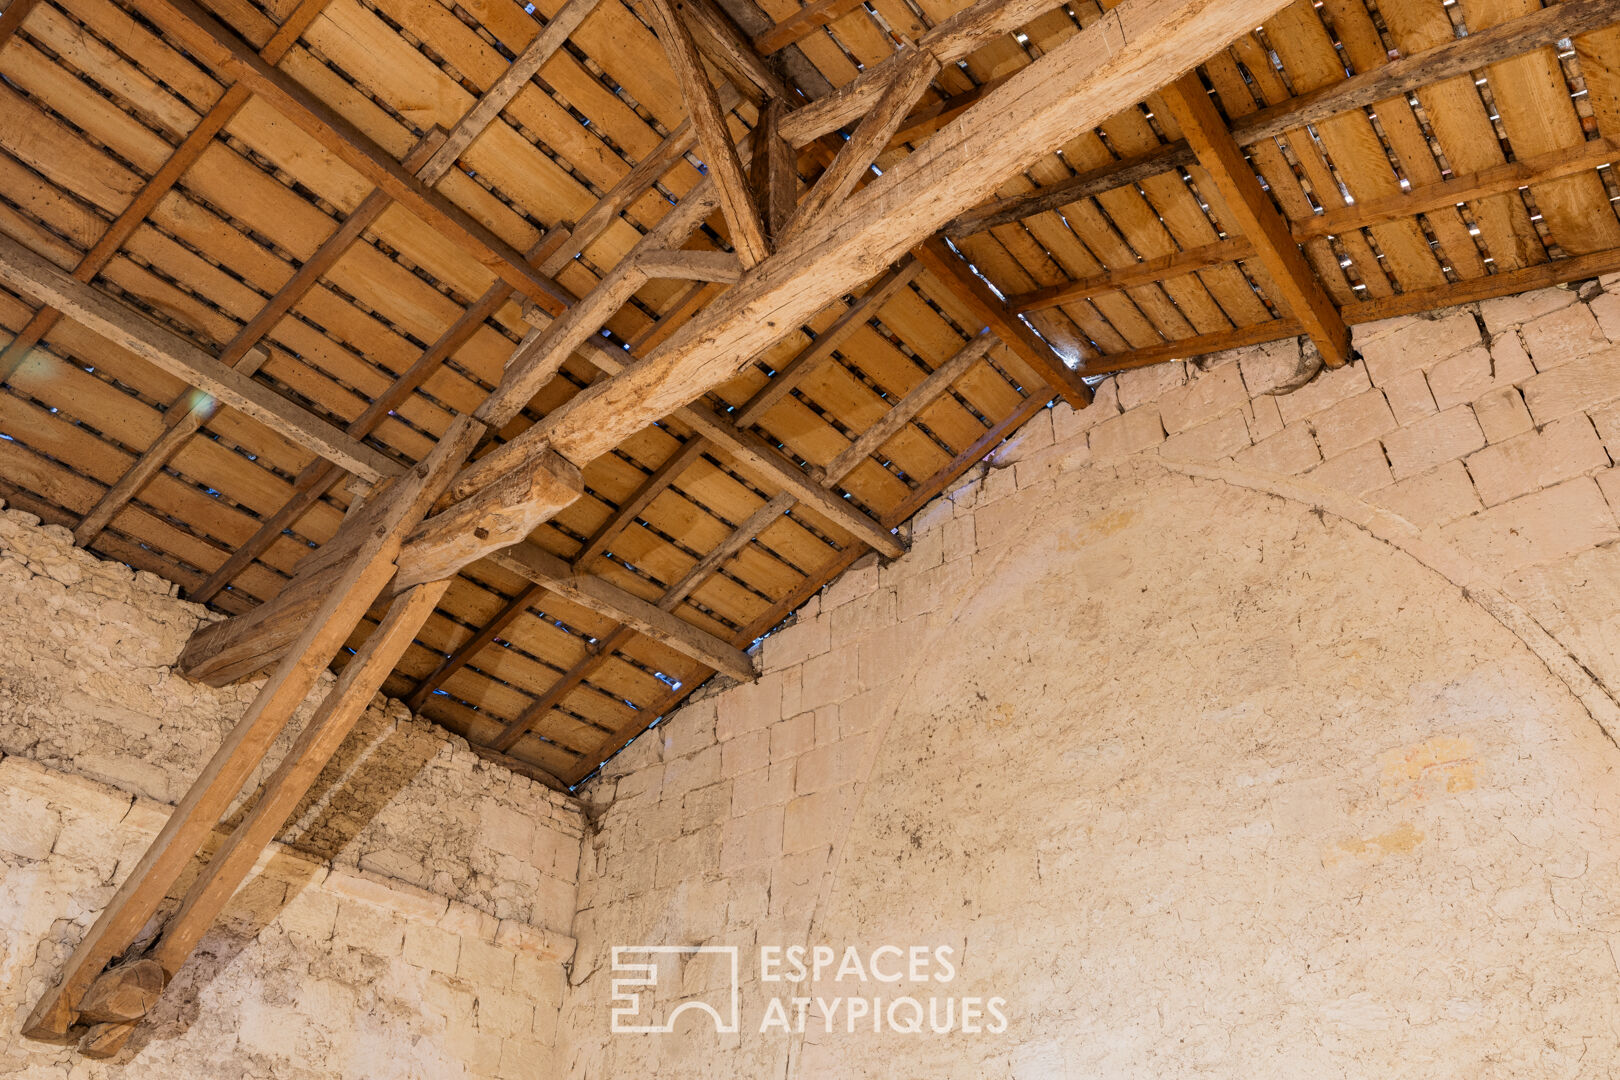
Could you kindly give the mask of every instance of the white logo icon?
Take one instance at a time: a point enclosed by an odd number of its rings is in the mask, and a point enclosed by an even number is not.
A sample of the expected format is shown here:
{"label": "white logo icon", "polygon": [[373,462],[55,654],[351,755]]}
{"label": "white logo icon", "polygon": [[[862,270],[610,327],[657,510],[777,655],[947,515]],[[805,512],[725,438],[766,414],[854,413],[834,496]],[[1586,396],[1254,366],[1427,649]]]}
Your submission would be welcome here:
{"label": "white logo icon", "polygon": [[[657,1034],[673,1032],[677,1018],[687,1010],[707,1012],[714,1021],[716,1032],[722,1034],[738,1033],[740,1026],[739,954],[737,946],[700,946],[645,945],[641,946],[614,946],[612,952],[612,971],[626,973],[627,977],[613,979],[611,983],[613,1006],[611,1014],[611,1031],[616,1034],[629,1033]],[[723,1011],[705,1001],[691,999],[683,1001],[668,1012],[662,1023],[648,1022],[640,1015],[642,991],[654,991],[659,985],[659,956],[691,958],[706,954],[721,955],[729,964],[729,1008]],[[646,957],[645,963],[624,959],[638,956]]]}

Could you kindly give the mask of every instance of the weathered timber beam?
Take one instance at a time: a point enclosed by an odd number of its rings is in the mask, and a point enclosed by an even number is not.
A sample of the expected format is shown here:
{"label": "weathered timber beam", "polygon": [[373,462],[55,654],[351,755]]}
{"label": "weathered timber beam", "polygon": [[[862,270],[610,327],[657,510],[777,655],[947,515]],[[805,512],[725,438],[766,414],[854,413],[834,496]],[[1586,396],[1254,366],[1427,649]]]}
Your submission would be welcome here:
{"label": "weathered timber beam", "polygon": [[263,60],[248,44],[192,0],[139,0],[138,8],[200,60],[266,100],[285,117],[402,206],[461,247],[530,299],[560,313],[569,301],[553,280],[533,269],[513,247],[444,196],[421,182],[342,114],[280,70]]}
{"label": "weathered timber beam", "polygon": [[662,26],[661,38],[667,57],[681,87],[687,110],[709,169],[709,177],[717,191],[723,213],[731,233],[731,242],[745,268],[750,268],[768,257],[770,249],[766,234],[714,88],[709,79],[682,16],[690,0],[650,0]]}
{"label": "weathered timber beam", "polygon": [[780,125],[789,108],[782,98],[772,98],[761,108],[759,121],[753,132],[754,150],[751,166],[751,180],[762,222],[773,244],[779,243],[793,215],[798,197],[797,152],[780,134]]}
{"label": "weathered timber beam", "polygon": [[80,999],[111,960],[128,948],[193,859],[278,735],[394,573],[394,558],[404,531],[419,519],[477,442],[478,424],[459,419],[426,460],[375,494],[377,512],[353,516],[370,524],[330,591],[275,668],[241,721],[234,727],[70,957],[55,986],[38,1001],[22,1031],[29,1038],[57,1041],[70,1037]]}
{"label": "weathered timber beam", "polygon": [[1070,368],[1048,343],[1039,337],[1012,312],[944,241],[936,237],[925,242],[912,253],[932,276],[1018,356],[1046,380],[1050,386],[1076,409],[1083,409],[1091,403],[1093,393],[1074,369]]}
{"label": "weathered timber beam", "polygon": [[770,99],[803,100],[784,81],[731,18],[711,0],[683,0],[682,14],[697,35],[700,48],[756,106]]}
{"label": "weathered timber beam", "polygon": [[[705,437],[716,450],[768,483],[785,487],[838,525],[890,557],[897,557],[904,549],[893,535],[844,499],[820,487],[805,472],[755,434],[739,429],[703,406],[694,404],[676,407],[670,415]],[[480,459],[456,484],[448,497],[462,499],[466,506],[462,513],[476,514],[488,512],[488,508],[508,506],[507,497],[493,486],[492,478],[506,478],[522,470],[515,462],[546,447],[545,441],[531,436],[541,425],[534,426]],[[593,337],[581,338],[582,356],[610,376],[620,375],[625,368],[623,353]],[[545,316],[529,315],[538,322]]]}
{"label": "weathered timber beam", "polygon": [[[232,86],[209,108],[160,167],[126,205],[72,272],[75,279],[88,284],[111,261],[124,242],[197,160],[251,96],[244,87]],[[258,53],[267,63],[276,64],[324,8],[328,0],[301,0]],[[0,353],[0,382],[8,380],[29,349],[33,348],[56,323],[60,313],[49,306],[37,311],[24,328]],[[14,31],[38,0],[15,0],[0,16],[0,46],[10,34],[3,29],[15,13]]]}
{"label": "weathered timber beam", "polygon": [[[919,37],[915,47],[933,55],[941,66],[956,63],[994,38],[1010,33],[1057,6],[1052,0],[982,0],[952,15]],[[783,136],[796,146],[802,146],[867,114],[893,80],[895,71],[905,62],[901,53],[897,53],[865,69],[855,79],[829,94],[796,110],[783,121]]]}
{"label": "weathered timber beam", "polygon": [[579,393],[499,450],[513,468],[546,445],[577,464],[587,464],[648,424],[673,413],[735,375],[741,358],[756,356],[880,267],[890,265],[967,207],[975,204],[1047,151],[1153,92],[1166,76],[1188,72],[1209,50],[1249,29],[1283,5],[1283,0],[1128,0],[1027,67],[772,256],[647,355]]}
{"label": "weathered timber beam", "polygon": [[752,45],[761,55],[771,55],[795,43],[819,28],[825,26],[860,7],[866,0],[816,0],[753,38]]}
{"label": "weathered timber beam", "polygon": [[[547,275],[554,275],[600,235],[634,199],[642,194],[694,144],[689,125],[684,123],[660,143],[583,216],[572,231],[554,227],[524,257]],[[471,337],[508,299],[512,288],[498,280],[348,428],[349,435],[366,435]],[[294,482],[295,494],[188,597],[196,602],[207,603],[312,507],[341,475],[319,463],[301,472]]]}
{"label": "weathered timber beam", "polygon": [[242,373],[224,365],[187,340],[95,288],[78,281],[10,237],[0,236],[0,283],[52,307],[121,347],[372,483],[399,472],[399,466],[379,452],[340,431]]}
{"label": "weathered timber beam", "polygon": [[1351,356],[1350,334],[1346,324],[1289,230],[1288,225],[1230,131],[1196,72],[1162,88],[1161,95],[1220,193],[1239,230],[1253,246],[1255,258],[1265,268],[1284,306],[1304,327],[1329,367],[1343,366]]}
{"label": "weathered timber beam", "polygon": [[839,150],[833,161],[802,198],[783,235],[784,240],[846,198],[867,173],[878,156],[887,146],[911,107],[927,89],[940,70],[940,63],[933,53],[908,45],[897,56],[889,84],[884,87],[873,108],[860,122],[852,136]]}
{"label": "weathered timber beam", "polygon": [[955,381],[984,356],[999,339],[986,330],[960,349],[925,378],[922,383],[902,398],[876,423],[864,432],[825,467],[824,474],[830,483],[839,481],[905,426],[924,408],[935,401]]}
{"label": "weathered timber beam", "polygon": [[[748,429],[824,361],[859,328],[866,325],[887,301],[913,280],[922,268],[909,256],[871,285],[831,326],[785,364],[729,418],[736,428]],[[697,434],[666,458],[590,537],[573,562],[577,570],[585,568],[606,550],[615,536],[635,518],[711,445]]]}
{"label": "weathered timber beam", "polygon": [[576,573],[567,562],[528,541],[491,554],[488,560],[507,570],[665,644],[709,666],[745,680],[751,680],[756,674],[752,659],[733,646],[601,577]]}
{"label": "weathered timber beam", "polygon": [[711,250],[677,249],[648,252],[637,259],[637,268],[649,279],[679,279],[716,282],[731,284],[739,280],[743,268],[734,253]]}
{"label": "weathered timber beam", "polygon": [[[1240,145],[1248,146],[1321,121],[1341,112],[1367,107],[1425,86],[1481,69],[1493,63],[1620,21],[1620,0],[1564,0],[1524,16],[1411,55],[1251,114],[1233,123],[1231,133]],[[1139,158],[1120,161],[1025,194],[994,200],[964,213],[944,228],[952,238],[972,235],[1194,163],[1196,157],[1185,141],[1176,141]]]}
{"label": "weathered timber beam", "polygon": [[174,915],[170,917],[150,955],[160,963],[167,983],[173,977],[252,870],[260,853],[278,834],[379,690],[443,595],[450,582],[443,580],[417,586],[395,597],[379,625],[348,663],[263,787],[256,802],[191,885]]}

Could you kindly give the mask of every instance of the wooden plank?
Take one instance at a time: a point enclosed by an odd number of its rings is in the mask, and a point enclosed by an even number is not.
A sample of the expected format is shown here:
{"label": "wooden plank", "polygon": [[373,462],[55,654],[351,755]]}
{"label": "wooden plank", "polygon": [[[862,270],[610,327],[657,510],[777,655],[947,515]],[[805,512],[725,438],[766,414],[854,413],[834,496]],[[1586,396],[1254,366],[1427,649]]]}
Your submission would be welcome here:
{"label": "wooden plank", "polygon": [[666,55],[680,82],[689,116],[705,157],[731,236],[731,242],[745,269],[755,266],[769,255],[769,243],[718,100],[682,16],[688,5],[687,0],[651,0],[652,6],[659,12]]}
{"label": "wooden plank", "polygon": [[161,964],[166,981],[172,979],[254,866],[261,852],[278,834],[368,706],[450,583],[443,580],[411,588],[394,599],[379,625],[344,668],[263,788],[252,808],[190,886],[177,911],[165,922],[161,936],[149,955]]}
{"label": "wooden plank", "polygon": [[576,573],[565,561],[528,541],[491,554],[490,560],[503,569],[537,583],[577,603],[654,638],[703,663],[741,679],[751,680],[756,674],[751,657],[677,617],[597,576]]}
{"label": "wooden plank", "polygon": [[1255,258],[1265,267],[1289,312],[1303,325],[1330,367],[1342,366],[1351,356],[1349,329],[1301,253],[1282,216],[1260,182],[1196,74],[1190,74],[1160,91],[1199,159],[1212,176],[1238,226],[1254,247]]}
{"label": "wooden plank", "polygon": [[[1620,0],[1567,0],[1532,14],[1419,51],[1388,64],[1250,114],[1232,124],[1232,136],[1244,147],[1314,124],[1344,112],[1369,106],[1451,77],[1468,74],[1495,61],[1532,51],[1569,35],[1599,29],[1620,20]],[[943,229],[951,237],[961,237],[1062,207],[1095,194],[1194,163],[1196,156],[1183,142],[1174,142],[1144,157],[1120,162],[1023,195],[994,200],[959,216]]]}
{"label": "wooden plank", "polygon": [[993,333],[986,331],[962,347],[955,355],[935,370],[920,384],[902,399],[876,424],[866,430],[845,450],[825,467],[824,474],[828,482],[836,482],[840,480],[892,437],[975,363],[979,361],[998,340]]}
{"label": "wooden plank", "polygon": [[417,520],[474,445],[476,424],[462,423],[439,444],[422,466],[396,479],[377,499],[389,505],[347,563],[341,576],[260,691],[244,716],[231,731],[67,962],[55,986],[39,1000],[24,1026],[25,1036],[56,1042],[68,1036],[80,998],[113,958],[122,953],[151,918],[298,707],[394,573],[393,559],[405,529]]}
{"label": "wooden plank", "polygon": [[553,280],[531,268],[517,251],[457,205],[422,183],[343,115],[280,70],[264,62],[250,46],[192,0],[141,0],[139,9],[205,63],[260,96],[321,145],[430,226],[463,247],[524,295],[560,314],[569,300]]}
{"label": "wooden plank", "polygon": [[650,355],[580,392],[510,443],[549,444],[571,460],[588,463],[636,431],[735,375],[738,357],[754,356],[815,314],[876,266],[890,263],[1042,154],[1053,141],[1071,138],[1146,94],[1168,73],[1188,71],[1211,46],[1243,31],[1279,0],[1263,0],[1263,10],[1231,0],[1184,0],[1170,5],[1129,0],[1016,75],[770,259],[772,265],[757,267]]}
{"label": "wooden plank", "polygon": [[92,287],[84,285],[9,237],[0,236],[0,283],[60,311],[124,349],[204,391],[229,406],[373,483],[400,470],[397,465],[380,453],[318,419],[261,384],[224,365],[188,341]]}
{"label": "wooden plank", "polygon": [[595,559],[606,551],[620,531],[634,521],[658,495],[668,488],[677,476],[702,455],[708,445],[702,437],[694,435],[668,456],[662,464],[647,477],[632,495],[621,503],[589,538],[571,564],[578,570],[586,570]]}
{"label": "wooden plank", "polygon": [[1076,372],[1010,310],[943,240],[934,237],[914,250],[913,256],[1000,340],[1044,378],[1050,386],[1076,409],[1088,407],[1093,393]]}
{"label": "wooden plank", "polygon": [[430,674],[418,682],[417,686],[402,700],[412,712],[419,711],[424,701],[448,678],[463,667],[480,651],[492,642],[519,616],[526,612],[544,588],[538,584],[530,584],[509,600],[500,613],[483,625],[477,632],[450,655]]}
{"label": "wooden plank", "polygon": [[785,241],[807,222],[815,220],[846,198],[869,172],[878,155],[884,150],[912,106],[928,88],[940,69],[940,63],[930,51],[907,46],[897,54],[890,81],[878,98],[872,110],[862,119],[851,137],[838,152],[832,163],[803,197],[783,235]]}
{"label": "wooden plank", "polygon": [[[126,505],[135,498],[148,481],[168,464],[193,433],[201,429],[220,409],[219,400],[192,391],[171,405],[166,414],[167,427],[159,437],[103,496],[74,529],[75,543],[81,547],[88,547]],[[269,356],[261,349],[256,349],[235,366],[235,370],[249,377]]]}

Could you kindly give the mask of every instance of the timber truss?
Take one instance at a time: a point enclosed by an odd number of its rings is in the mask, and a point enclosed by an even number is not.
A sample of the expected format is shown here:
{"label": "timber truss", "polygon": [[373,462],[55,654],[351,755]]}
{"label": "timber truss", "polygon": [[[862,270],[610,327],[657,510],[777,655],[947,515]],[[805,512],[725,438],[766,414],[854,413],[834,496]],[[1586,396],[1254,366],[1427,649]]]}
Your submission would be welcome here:
{"label": "timber truss", "polygon": [[[485,755],[562,789],[578,782],[713,673],[752,678],[748,647],[864,553],[899,556],[907,518],[1054,399],[1085,409],[1090,375],[1305,334],[1331,367],[1351,359],[1348,325],[1620,270],[1610,136],[1620,137],[1620,0],[1310,2],[980,0],[970,6],[818,0],[774,24],[742,0],[587,0],[472,10],[434,0],[249,2],[13,0],[0,16],[0,277],[9,342],[0,354],[0,490],[104,554],[164,573],[231,616],[197,631],[179,661],[185,675],[217,685],[268,672],[263,689],[33,1011],[26,1033],[106,1057],[123,1046],[380,689],[462,733]],[[182,891],[177,887],[322,671],[340,675],[248,811]],[[437,89],[429,107],[390,98],[425,80]]]}

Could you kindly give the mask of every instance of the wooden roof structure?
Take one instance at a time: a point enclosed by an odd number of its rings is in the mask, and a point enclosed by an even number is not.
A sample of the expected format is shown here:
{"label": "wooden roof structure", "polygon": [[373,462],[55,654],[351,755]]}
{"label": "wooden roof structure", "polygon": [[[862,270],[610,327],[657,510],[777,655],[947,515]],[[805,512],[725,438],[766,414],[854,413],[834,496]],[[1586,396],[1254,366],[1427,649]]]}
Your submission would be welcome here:
{"label": "wooden roof structure", "polygon": [[[1613,140],[1620,134],[1620,0],[1126,0],[532,0],[9,0],[0,24],[0,497],[73,530],[80,545],[169,579],[230,618],[196,635],[181,669],[216,683],[271,669],[271,682],[34,1019],[34,1032],[82,1032],[79,996],[134,932],[128,925],[199,834],[185,832],[236,789],[320,669],[335,662],[343,676],[303,750],[340,738],[354,705],[380,687],[514,768],[573,786],[716,671],[750,677],[749,646],[868,550],[897,556],[907,518],[1054,399],[1087,405],[1087,376],[1305,334],[1331,366],[1349,359],[1348,325],[1620,270]],[[194,886],[179,927],[205,926],[230,867]],[[170,976],[195,939],[172,924],[158,951]],[[238,829],[250,866],[255,834],[280,825],[269,810]]]}

